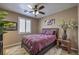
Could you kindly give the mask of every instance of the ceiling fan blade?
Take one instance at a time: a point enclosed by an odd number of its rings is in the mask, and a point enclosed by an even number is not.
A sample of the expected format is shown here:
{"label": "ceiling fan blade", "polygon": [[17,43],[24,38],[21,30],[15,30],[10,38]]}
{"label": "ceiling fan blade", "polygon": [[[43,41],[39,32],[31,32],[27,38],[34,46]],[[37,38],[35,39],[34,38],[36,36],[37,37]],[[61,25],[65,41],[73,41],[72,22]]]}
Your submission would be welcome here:
{"label": "ceiling fan blade", "polygon": [[27,5],[28,7],[32,9],[32,6],[31,5]]}
{"label": "ceiling fan blade", "polygon": [[34,11],[29,11],[29,13],[32,13]]}
{"label": "ceiling fan blade", "polygon": [[30,11],[24,10],[25,14],[27,12],[32,13],[34,11]]}
{"label": "ceiling fan blade", "polygon": [[24,12],[29,12],[26,10],[24,10]]}
{"label": "ceiling fan blade", "polygon": [[46,14],[44,12],[40,11],[39,12],[39,13],[44,14]]}
{"label": "ceiling fan blade", "polygon": [[36,10],[38,6],[39,5],[35,5]]}
{"label": "ceiling fan blade", "polygon": [[39,9],[40,10],[44,8],[44,6],[40,6]]}

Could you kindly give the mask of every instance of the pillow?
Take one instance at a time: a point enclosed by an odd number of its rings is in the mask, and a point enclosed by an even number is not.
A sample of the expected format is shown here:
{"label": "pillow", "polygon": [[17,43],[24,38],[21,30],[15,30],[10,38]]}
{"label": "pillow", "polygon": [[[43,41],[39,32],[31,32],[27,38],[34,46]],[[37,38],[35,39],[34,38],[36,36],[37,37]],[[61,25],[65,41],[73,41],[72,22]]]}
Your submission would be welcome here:
{"label": "pillow", "polygon": [[47,32],[44,34],[49,35],[50,34],[49,31],[45,31]]}
{"label": "pillow", "polygon": [[56,31],[51,29],[43,29],[41,34],[52,35],[56,35]]}
{"label": "pillow", "polygon": [[55,35],[57,33],[54,31],[46,31],[45,34],[48,35]]}
{"label": "pillow", "polygon": [[42,34],[46,34],[46,30],[42,30]]}
{"label": "pillow", "polygon": [[52,31],[54,32],[51,34],[56,35],[56,31]]}

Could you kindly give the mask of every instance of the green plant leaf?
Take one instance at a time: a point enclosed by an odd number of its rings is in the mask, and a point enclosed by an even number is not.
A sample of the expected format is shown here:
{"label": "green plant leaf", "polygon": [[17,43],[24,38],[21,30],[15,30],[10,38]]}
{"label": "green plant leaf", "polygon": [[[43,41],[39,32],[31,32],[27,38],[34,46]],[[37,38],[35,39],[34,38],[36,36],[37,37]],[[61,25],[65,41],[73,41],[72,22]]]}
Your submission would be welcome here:
{"label": "green plant leaf", "polygon": [[0,33],[6,32],[4,30],[4,23],[3,19],[5,19],[5,17],[9,14],[5,11],[0,11]]}

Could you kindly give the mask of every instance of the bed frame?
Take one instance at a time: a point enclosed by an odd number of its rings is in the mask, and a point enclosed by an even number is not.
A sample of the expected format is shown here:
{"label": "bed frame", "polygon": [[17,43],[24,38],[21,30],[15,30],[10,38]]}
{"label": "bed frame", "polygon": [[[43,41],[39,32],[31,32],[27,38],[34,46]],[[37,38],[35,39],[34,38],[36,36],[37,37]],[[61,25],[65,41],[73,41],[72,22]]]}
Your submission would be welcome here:
{"label": "bed frame", "polygon": [[[35,54],[36,55],[42,55],[46,53],[49,49],[56,45],[59,33],[59,29],[57,28],[43,28],[43,30],[54,30],[56,33],[56,40],[52,43],[45,47],[40,51]],[[21,47],[22,47],[31,55],[33,55],[29,50],[27,46],[23,43],[23,42],[22,40]]]}

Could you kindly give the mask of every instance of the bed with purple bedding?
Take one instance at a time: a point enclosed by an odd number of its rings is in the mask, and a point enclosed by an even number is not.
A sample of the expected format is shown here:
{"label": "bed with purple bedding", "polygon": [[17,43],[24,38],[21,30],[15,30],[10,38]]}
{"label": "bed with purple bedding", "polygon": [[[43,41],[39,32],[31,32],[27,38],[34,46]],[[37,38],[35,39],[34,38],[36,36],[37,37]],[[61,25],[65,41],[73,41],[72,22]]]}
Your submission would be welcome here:
{"label": "bed with purple bedding", "polygon": [[30,52],[32,52],[30,53],[35,55],[36,54],[44,48],[52,43],[54,43],[56,41],[57,37],[57,28],[45,28],[43,29],[41,34],[37,34],[27,35],[23,36],[22,40],[22,44],[24,44],[24,46],[25,46],[29,49],[26,49]]}

